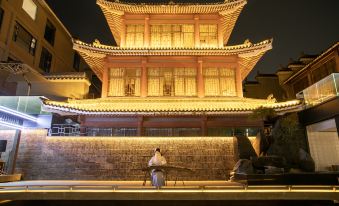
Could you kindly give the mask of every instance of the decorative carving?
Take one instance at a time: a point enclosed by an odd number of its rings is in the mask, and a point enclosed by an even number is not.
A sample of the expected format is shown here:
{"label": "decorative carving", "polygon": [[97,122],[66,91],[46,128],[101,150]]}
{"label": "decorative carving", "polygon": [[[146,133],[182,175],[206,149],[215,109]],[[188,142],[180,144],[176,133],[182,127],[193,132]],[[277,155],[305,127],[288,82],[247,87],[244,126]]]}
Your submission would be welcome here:
{"label": "decorative carving", "polygon": [[248,45],[253,46],[253,43],[248,39],[247,38],[244,42],[244,45]]}
{"label": "decorative carving", "polygon": [[4,70],[9,72],[13,74],[22,74],[27,73],[29,72],[29,68],[28,65],[21,63],[0,63],[0,70]]}
{"label": "decorative carving", "polygon": [[94,46],[100,46],[101,44],[101,42],[97,39],[95,39],[93,43]]}
{"label": "decorative carving", "polygon": [[268,104],[272,104],[277,103],[276,97],[275,99],[273,94],[270,94],[267,98],[267,102]]}

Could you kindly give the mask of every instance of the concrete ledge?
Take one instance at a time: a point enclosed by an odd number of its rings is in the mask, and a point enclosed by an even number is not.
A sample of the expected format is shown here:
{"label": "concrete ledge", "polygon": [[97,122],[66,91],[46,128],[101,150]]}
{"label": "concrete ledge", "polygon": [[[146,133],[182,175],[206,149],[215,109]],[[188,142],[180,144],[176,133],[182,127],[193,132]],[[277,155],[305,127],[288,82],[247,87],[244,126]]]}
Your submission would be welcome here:
{"label": "concrete ledge", "polygon": [[238,191],[239,192],[231,191],[216,191],[182,190],[178,191],[168,190],[167,191],[161,190],[144,190],[143,189],[132,191],[128,190],[124,191],[107,191],[103,192],[97,191],[66,191],[56,191],[52,190],[48,191],[14,191],[0,192],[0,199],[13,200],[339,200],[339,192],[286,192],[282,191],[272,192],[248,191],[250,192]]}
{"label": "concrete ledge", "polygon": [[15,174],[11,175],[0,175],[0,183],[11,182],[13,182],[20,181],[22,176],[21,174]]}
{"label": "concrete ledge", "polygon": [[221,200],[225,201],[252,200],[311,200],[330,201],[339,199],[339,186],[275,186],[271,185],[265,186],[248,186],[224,182],[221,184],[215,184],[223,182],[195,182],[185,186],[174,186],[174,185],[158,188],[150,186],[141,186],[139,182],[88,181],[28,181],[26,182],[19,182],[0,184],[0,199],[13,200]]}

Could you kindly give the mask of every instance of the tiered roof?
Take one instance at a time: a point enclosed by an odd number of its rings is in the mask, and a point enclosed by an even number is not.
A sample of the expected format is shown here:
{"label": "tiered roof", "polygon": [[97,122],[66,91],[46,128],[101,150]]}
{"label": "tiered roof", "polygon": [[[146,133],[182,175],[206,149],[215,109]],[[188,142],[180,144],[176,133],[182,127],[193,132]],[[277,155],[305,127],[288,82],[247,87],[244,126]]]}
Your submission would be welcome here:
{"label": "tiered roof", "polygon": [[140,4],[122,3],[118,1],[102,0],[97,0],[97,4],[99,5],[103,12],[107,20],[112,33],[118,45],[120,45],[122,24],[123,19],[122,18],[125,13],[138,14],[211,14],[215,13],[220,15],[222,18],[222,27],[224,43],[226,45],[236,22],[243,8],[247,2],[246,0],[230,0],[218,3],[202,4],[179,4],[175,3],[165,4]]}
{"label": "tiered roof", "polygon": [[151,47],[145,48],[124,48],[112,46],[102,45],[98,43],[89,44],[79,41],[74,41],[74,49],[77,50],[86,61],[99,78],[102,79],[105,57],[108,56],[179,56],[214,56],[219,55],[223,56],[238,55],[239,59],[239,63],[243,79],[247,78],[246,77],[260,59],[266,52],[272,48],[272,39],[255,44],[248,42],[240,45],[232,46],[228,46],[220,48],[155,48]]}
{"label": "tiered roof", "polygon": [[203,98],[169,98],[163,97],[133,98],[116,98],[105,98],[90,100],[70,100],[67,102],[60,102],[48,100],[47,99],[43,100],[43,106],[45,110],[65,115],[76,114],[99,115],[154,115],[158,114],[163,115],[171,115],[175,114],[186,115],[201,115],[206,114],[215,115],[233,113],[249,113],[258,108],[272,108],[281,113],[297,109],[301,106],[301,101],[296,100],[278,103],[272,100],[252,99],[235,97]]}

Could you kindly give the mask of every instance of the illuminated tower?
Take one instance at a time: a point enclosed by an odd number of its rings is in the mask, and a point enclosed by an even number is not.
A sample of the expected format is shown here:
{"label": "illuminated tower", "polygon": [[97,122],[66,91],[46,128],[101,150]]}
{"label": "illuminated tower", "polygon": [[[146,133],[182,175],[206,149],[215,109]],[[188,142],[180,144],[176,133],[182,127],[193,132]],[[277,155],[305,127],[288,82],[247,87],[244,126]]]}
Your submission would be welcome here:
{"label": "illuminated tower", "polygon": [[[246,0],[228,0],[222,3],[208,4],[178,4],[171,2],[165,5],[153,4],[128,4],[117,1],[97,0],[97,3],[103,11],[117,46],[102,45],[99,41],[89,44],[79,41],[74,41],[74,49],[78,51],[102,81],[102,98],[93,100],[70,100],[66,102],[44,101],[44,106],[49,110],[65,115],[80,115],[81,125],[87,128],[101,128],[122,129],[130,131],[132,136],[178,136],[208,136],[215,132],[214,128],[224,128],[226,132],[230,128],[240,127],[245,128],[258,128],[263,126],[262,121],[248,120],[248,113],[259,107],[269,107],[281,111],[298,106],[299,101],[279,103],[269,100],[249,99],[243,98],[242,82],[265,53],[272,48],[272,39],[256,43],[246,41],[242,44],[233,46],[226,46],[231,33],[239,15],[246,3]],[[222,131],[219,133],[233,135]]]}

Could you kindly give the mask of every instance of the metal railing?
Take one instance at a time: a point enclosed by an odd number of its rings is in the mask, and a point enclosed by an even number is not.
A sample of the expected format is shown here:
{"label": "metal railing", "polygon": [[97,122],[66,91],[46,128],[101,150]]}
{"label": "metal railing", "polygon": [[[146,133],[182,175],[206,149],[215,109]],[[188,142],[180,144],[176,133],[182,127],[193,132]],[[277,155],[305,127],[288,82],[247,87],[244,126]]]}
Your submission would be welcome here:
{"label": "metal railing", "polygon": [[98,128],[84,127],[80,127],[80,125],[76,124],[53,124],[51,128],[50,128],[48,132],[48,136],[90,136],[97,137],[95,136],[106,137],[119,136],[124,137],[133,136],[137,136],[137,128]]}
{"label": "metal railing", "polygon": [[324,192],[339,193],[339,185],[275,185],[253,186],[246,185],[232,186],[176,186],[164,186],[162,187],[134,185],[88,185],[84,184],[78,185],[42,184],[40,185],[0,185],[0,193],[3,193],[7,191],[28,192],[40,191],[47,192],[72,192],[76,191],[83,192],[91,192],[95,191],[99,192],[103,192],[136,191],[140,192],[149,191],[156,191],[161,190],[165,192],[175,191],[188,190],[192,192],[231,192],[229,191],[238,192],[267,192],[303,192],[301,193],[310,192]]}

